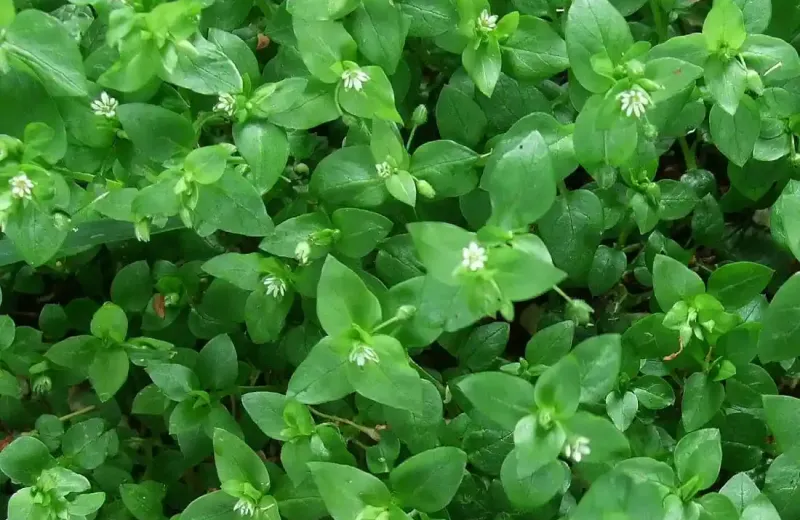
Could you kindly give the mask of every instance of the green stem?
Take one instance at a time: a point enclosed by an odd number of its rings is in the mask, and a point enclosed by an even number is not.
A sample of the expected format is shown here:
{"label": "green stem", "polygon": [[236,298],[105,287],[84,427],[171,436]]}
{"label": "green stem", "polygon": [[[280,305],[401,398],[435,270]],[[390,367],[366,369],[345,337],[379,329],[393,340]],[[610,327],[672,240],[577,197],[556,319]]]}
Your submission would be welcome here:
{"label": "green stem", "polygon": [[574,300],[569,296],[561,289],[557,286],[553,286],[553,290],[569,303],[570,303]]}
{"label": "green stem", "polygon": [[680,137],[679,142],[683,155],[685,162],[687,170],[692,170],[697,168],[697,163],[695,155],[693,151],[689,146],[687,141],[685,137]]}
{"label": "green stem", "polygon": [[411,128],[407,141],[406,146],[406,150],[410,150],[412,142],[415,136],[418,127],[419,126],[415,125]]}
{"label": "green stem", "polygon": [[403,321],[399,316],[395,316],[391,318],[378,325],[372,330],[372,335],[383,329],[401,321]]}
{"label": "green stem", "polygon": [[347,419],[327,414],[313,408],[309,406],[309,410],[316,416],[338,423],[344,424],[352,427],[368,436],[374,441],[379,442],[380,440],[380,435],[377,430],[356,423]]}
{"label": "green stem", "polygon": [[96,405],[90,405],[85,407],[66,415],[59,417],[59,421],[64,422],[74,418],[90,412],[96,409]]}
{"label": "green stem", "polygon": [[558,181],[558,190],[560,195],[565,197],[569,194],[569,190],[566,185],[565,181],[562,179]]}
{"label": "green stem", "polygon": [[447,391],[444,385],[443,385],[434,377],[422,367],[414,360],[410,359],[410,363],[413,368],[415,368],[422,377],[432,383],[437,389],[442,397],[446,396]]}
{"label": "green stem", "polygon": [[665,22],[664,15],[659,5],[659,0],[650,0],[650,6],[653,15],[654,23],[660,42],[665,42],[668,38],[668,28]]}

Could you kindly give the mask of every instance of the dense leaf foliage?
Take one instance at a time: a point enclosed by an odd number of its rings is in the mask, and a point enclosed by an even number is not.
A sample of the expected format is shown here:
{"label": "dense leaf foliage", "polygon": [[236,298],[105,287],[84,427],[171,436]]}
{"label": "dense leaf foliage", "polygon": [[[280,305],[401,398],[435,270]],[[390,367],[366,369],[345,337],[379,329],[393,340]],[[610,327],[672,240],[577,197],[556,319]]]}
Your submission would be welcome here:
{"label": "dense leaf foliage", "polygon": [[795,0],[36,0],[0,0],[0,289],[0,511],[10,520],[405,520],[795,520],[800,518],[800,283],[800,56],[800,8]]}

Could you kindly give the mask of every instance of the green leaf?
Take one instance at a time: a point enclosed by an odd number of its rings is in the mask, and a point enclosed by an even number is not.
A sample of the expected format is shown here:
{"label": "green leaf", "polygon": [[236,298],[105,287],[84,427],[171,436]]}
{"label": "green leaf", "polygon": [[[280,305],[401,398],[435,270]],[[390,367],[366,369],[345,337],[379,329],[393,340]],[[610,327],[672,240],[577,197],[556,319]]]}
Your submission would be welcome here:
{"label": "green leaf", "polygon": [[504,141],[503,145],[494,150],[486,166],[481,182],[481,187],[489,193],[493,210],[490,220],[491,224],[507,229],[521,228],[538,220],[549,211],[556,197],[556,181],[552,167],[548,146],[539,132],[533,131],[512,141]]}
{"label": "green leaf", "polygon": [[445,283],[452,284],[455,278],[454,274],[463,261],[463,255],[462,250],[475,240],[475,235],[454,225],[442,222],[415,222],[407,225],[415,246],[418,255],[430,275]]}
{"label": "green leaf", "polygon": [[112,282],[110,290],[111,300],[116,304],[126,311],[137,312],[142,312],[152,296],[153,290],[149,266],[146,260],[141,260],[127,265],[118,271]]}
{"label": "green leaf", "polygon": [[284,433],[287,427],[284,417],[284,409],[286,408],[287,400],[286,396],[277,393],[267,392],[253,392],[242,395],[242,404],[250,417],[253,421],[261,430],[266,435],[271,438],[283,441],[288,440],[286,433]]}
{"label": "green leaf", "polygon": [[535,394],[533,385],[522,379],[517,377],[497,372],[484,372],[469,375],[458,381],[455,386],[458,391],[480,414],[484,415],[507,430],[512,430],[520,419],[532,413],[536,406]]}
{"label": "green leaf", "polygon": [[286,7],[287,11],[294,16],[306,20],[332,20],[340,18],[355,10],[360,3],[356,0],[332,0],[328,2],[321,3],[314,0],[287,0]]}
{"label": "green leaf", "polygon": [[239,235],[260,237],[265,235],[273,229],[273,224],[267,212],[259,193],[252,184],[238,173],[229,169],[223,175],[216,183],[209,185],[200,185],[195,215],[199,225],[205,225]]}
{"label": "green leaf", "polygon": [[225,390],[235,385],[238,375],[238,366],[236,348],[227,334],[221,334],[211,339],[200,351],[194,368],[203,388],[214,390]]}
{"label": "green leaf", "polygon": [[742,46],[747,36],[742,11],[732,0],[716,0],[704,22],[702,31],[709,49],[713,52],[724,48],[734,52]]}
{"label": "green leaf", "polygon": [[694,296],[705,293],[705,285],[700,277],[680,262],[670,257],[658,254],[655,258],[653,265],[653,284],[657,301],[662,310],[669,311],[675,303],[687,300]]}
{"label": "green leaf", "polygon": [[759,339],[758,347],[759,357],[762,362],[780,361],[797,357],[800,353],[800,330],[796,326],[800,317],[800,276],[794,275],[785,282],[774,296],[763,318],[763,327]]}
{"label": "green leaf", "polygon": [[191,123],[188,119],[162,107],[140,103],[127,103],[117,108],[117,116],[127,136],[139,150],[149,158],[158,162],[162,162],[175,156],[183,154],[193,147],[196,139],[195,133]]}
{"label": "green leaf", "polygon": [[595,251],[599,245],[603,234],[603,208],[601,202],[594,193],[584,190],[576,190],[558,199],[546,214],[539,220],[539,233],[552,256],[554,265],[567,273],[572,280],[584,284],[590,270]]}
{"label": "green leaf", "polygon": [[569,65],[566,43],[545,20],[531,16],[520,16],[518,27],[510,37],[501,43],[501,47],[504,61],[513,76],[522,79],[540,79],[550,77],[567,69]]}
{"label": "green leaf", "polygon": [[755,297],[764,291],[772,277],[774,271],[768,267],[752,262],[734,262],[723,266],[713,272],[708,281],[708,294],[715,297],[728,309],[737,309],[743,307]]}
{"label": "green leaf", "polygon": [[608,394],[606,398],[606,410],[608,415],[619,430],[624,432],[629,428],[635,418],[638,411],[639,400],[634,392],[629,391],[622,394],[614,392]]}
{"label": "green leaf", "polygon": [[354,391],[348,376],[348,357],[347,346],[343,347],[330,337],[326,337],[314,346],[308,355],[293,373],[288,385],[287,397],[293,397],[302,403],[313,405],[338,400]]}
{"label": "green leaf", "polygon": [[719,430],[713,429],[703,429],[688,434],[679,441],[675,448],[674,460],[678,478],[685,484],[696,478],[692,488],[695,492],[706,489],[713,485],[716,480],[720,470],[722,459],[722,448]]}
{"label": "green leaf", "polygon": [[382,119],[387,121],[402,122],[402,116],[397,112],[393,87],[386,74],[380,67],[372,66],[366,66],[359,69],[370,78],[363,85],[361,91],[353,88],[342,87],[338,92],[338,99],[341,106],[344,110],[358,117]]}
{"label": "green leaf", "polygon": [[399,5],[378,0],[363,0],[360,6],[356,8],[351,18],[350,29],[361,53],[371,62],[383,68],[388,75],[393,75],[401,58],[410,23],[403,15]]}
{"label": "green leaf", "polygon": [[616,117],[609,121],[607,116],[601,115],[601,111],[605,104],[604,98],[600,96],[594,96],[587,101],[577,118],[575,125],[573,139],[576,157],[583,166],[591,170],[603,165],[624,166],[636,151],[638,139],[637,128],[631,119],[626,117]]}
{"label": "green leaf", "polygon": [[115,342],[120,343],[126,340],[128,329],[128,321],[124,311],[118,306],[110,302],[106,302],[103,306],[94,313],[90,325],[91,332],[96,337],[102,339],[109,339]]}
{"label": "green leaf", "polygon": [[575,357],[567,355],[543,373],[536,382],[534,395],[537,406],[548,410],[557,418],[567,418],[574,414],[578,407],[581,393],[580,380],[580,367]]}
{"label": "green leaf", "polygon": [[354,258],[360,258],[370,253],[390,232],[393,226],[393,222],[380,214],[364,210],[352,208],[342,208],[333,212],[331,216],[332,223],[341,233],[339,240],[335,244],[335,249],[344,255]]}
{"label": "green leaf", "polygon": [[272,113],[269,117],[270,122],[285,128],[301,130],[306,130],[336,119],[340,116],[339,107],[334,94],[334,88],[330,85],[309,79],[304,89],[293,103],[280,112]]}
{"label": "green leaf", "polygon": [[191,179],[201,184],[211,184],[219,180],[225,171],[228,159],[231,154],[231,150],[228,146],[220,145],[200,147],[191,151],[184,160],[184,167],[185,173]]}
{"label": "green leaf", "polygon": [[454,86],[447,85],[442,90],[438,98],[435,110],[436,123],[442,139],[451,140],[468,147],[476,147],[486,131],[487,119],[480,107],[473,99]]}
{"label": "green leaf", "polygon": [[38,205],[30,203],[21,205],[9,215],[4,231],[23,260],[34,266],[40,266],[47,262],[58,252],[65,240],[69,231],[68,225],[58,225],[53,216],[45,211]]}
{"label": "green leaf", "polygon": [[372,337],[370,342],[365,345],[356,343],[351,349],[367,348],[371,349],[375,360],[368,360],[362,364],[352,361],[352,355],[347,367],[348,377],[355,391],[367,398],[382,404],[396,408],[413,411],[418,411],[422,405],[422,388],[420,382],[420,377],[416,370],[410,366],[406,352],[402,345],[393,336],[377,335]]}
{"label": "green leaf", "polygon": [[503,489],[511,502],[518,508],[530,511],[540,507],[552,499],[565,485],[569,479],[569,468],[563,461],[552,461],[528,476],[519,472],[518,467],[519,454],[514,450],[504,460],[500,474]]}
{"label": "green leaf", "polygon": [[531,365],[552,365],[568,353],[571,348],[575,332],[575,322],[568,320],[547,327],[535,333],[531,339],[527,342],[525,349],[525,358]]}
{"label": "green leaf", "polygon": [[772,432],[779,447],[785,452],[797,446],[800,441],[800,433],[796,427],[797,421],[800,417],[800,399],[789,396],[769,395],[763,395],[762,397],[765,415],[767,424]]}
{"label": "green leaf", "polygon": [[761,123],[757,104],[748,97],[743,97],[734,115],[730,115],[718,105],[712,107],[709,117],[709,123],[711,136],[715,145],[730,161],[739,166],[743,166],[752,155],[755,143],[759,135]]}
{"label": "green leaf", "polygon": [[636,396],[640,404],[646,408],[653,410],[658,410],[666,408],[672,405],[675,400],[675,392],[671,385],[666,381],[658,376],[650,375],[645,375],[636,379],[633,383],[633,392]]}
{"label": "green leaf", "polygon": [[252,81],[260,76],[259,70],[260,68],[256,57],[248,45],[239,37],[231,33],[213,27],[209,29],[208,36],[209,41],[217,46],[234,64],[242,78],[246,76]]}
{"label": "green leaf", "polygon": [[270,478],[264,463],[258,455],[243,441],[237,436],[217,427],[213,432],[214,459],[219,480],[223,485],[227,482],[232,481],[243,483],[248,483],[261,493],[268,491],[270,486]]}
{"label": "green leaf", "polygon": [[670,179],[666,179],[656,182],[661,192],[661,197],[659,203],[659,219],[668,221],[673,220],[678,220],[685,217],[690,214],[699,201],[699,200],[693,189],[688,184]]}
{"label": "green leaf", "polygon": [[232,509],[238,500],[222,491],[215,491],[201,496],[190,503],[183,511],[180,516],[182,520],[235,520],[241,516]]}
{"label": "green leaf", "polygon": [[123,484],[118,487],[123,504],[136,520],[160,520],[164,518],[162,502],[166,493],[166,488],[162,483],[151,481],[147,481],[137,484]]}
{"label": "green leaf", "polygon": [[400,4],[400,10],[410,19],[409,36],[416,37],[432,37],[440,35],[452,29],[459,22],[455,4],[447,0],[409,0]]}
{"label": "green leaf", "polygon": [[41,11],[30,9],[26,9],[17,14],[13,22],[6,30],[6,35],[3,47],[13,56],[19,59],[36,74],[50,93],[55,96],[86,96],[88,92],[82,57],[76,42],[59,20]]}
{"label": "green leaf", "polygon": [[[331,516],[336,520],[350,520],[355,518],[368,506],[379,508],[388,507],[391,503],[391,495],[385,484],[375,477],[356,468],[337,464],[322,462],[309,462],[308,466],[319,491]],[[341,485],[347,483],[346,487]]]}
{"label": "green leaf", "polygon": [[737,59],[731,59],[726,61],[716,56],[711,56],[705,66],[705,81],[713,98],[724,111],[731,115],[736,114],[739,104],[745,93],[747,86],[747,70]]}
{"label": "green leaf", "polygon": [[628,263],[627,258],[624,252],[619,250],[602,245],[600,245],[595,252],[590,269],[588,273],[587,284],[593,296],[598,296],[611,290],[621,280]]}
{"label": "green leaf", "polygon": [[250,179],[252,183],[260,193],[268,192],[279,179],[288,162],[289,152],[289,144],[286,134],[283,130],[268,122],[251,120],[244,123],[238,123],[233,126],[233,137],[238,151],[247,162],[251,170]]}
{"label": "green leaf", "polygon": [[387,198],[388,193],[383,179],[379,177],[375,165],[370,149],[366,146],[352,146],[337,150],[324,158],[317,166],[312,175],[310,186],[311,191],[325,201],[333,205],[369,208],[381,205]]}
{"label": "green leaf", "polygon": [[357,274],[330,255],[325,260],[317,292],[317,313],[323,328],[329,335],[338,335],[352,329],[354,324],[365,330],[369,330],[381,320],[381,308],[378,300]]}
{"label": "green leaf", "polygon": [[185,366],[176,364],[169,364],[165,363],[151,366],[146,368],[146,370],[151,379],[169,399],[180,402],[188,398],[193,391],[200,389],[200,384],[198,379],[192,370]]}
{"label": "green leaf", "polygon": [[410,173],[404,170],[400,170],[387,179],[385,184],[389,194],[397,200],[412,207],[416,206],[417,192],[416,185],[414,180]]}
{"label": "green leaf", "polygon": [[400,499],[404,507],[413,508],[423,512],[433,513],[443,509],[448,505],[455,495],[463,478],[467,462],[467,456],[465,452],[457,448],[451,447],[442,447],[429,450],[409,458],[391,472],[389,478],[392,490]]}
{"label": "green leaf", "polygon": [[597,73],[592,66],[592,58],[598,54],[607,56],[613,64],[619,63],[623,55],[634,43],[626,21],[613,5],[606,0],[575,0],[569,9],[565,31],[568,56],[576,77],[583,87],[592,92],[603,93],[612,86],[613,80]]}
{"label": "green leaf", "polygon": [[56,461],[51,455],[46,445],[36,438],[29,436],[21,436],[16,439],[0,452],[0,470],[10,479],[23,485],[30,486],[34,485],[41,472],[55,465]]}
{"label": "green leaf", "polygon": [[292,291],[282,297],[267,293],[263,288],[253,292],[248,296],[245,307],[245,320],[248,332],[253,342],[259,344],[277,340],[285,324],[286,318],[292,306],[294,300]]}
{"label": "green leaf", "polygon": [[794,449],[779,456],[772,462],[767,470],[764,487],[764,493],[775,506],[781,517],[791,518],[800,512],[800,504],[797,499],[800,492],[800,483],[798,483],[797,476],[800,472],[800,462],[798,450]]}
{"label": "green leaf", "polygon": [[58,365],[66,367],[79,373],[84,373],[92,362],[96,352],[100,350],[103,346],[101,340],[93,336],[83,335],[69,337],[53,345],[46,353],[46,358]]}
{"label": "green leaf", "polygon": [[508,342],[510,329],[509,323],[495,322],[483,325],[473,330],[462,345],[458,347],[456,354],[460,364],[475,372],[488,369],[494,362],[497,357],[501,356]]}
{"label": "green leaf", "polygon": [[88,376],[93,388],[97,394],[101,402],[106,402],[112,398],[127,380],[129,371],[129,360],[125,351],[120,348],[106,349],[98,350],[91,365],[88,368]]}
{"label": "green leaf", "polygon": [[196,35],[189,41],[195,49],[188,52],[176,46],[175,61],[169,68],[163,67],[161,74],[162,79],[181,87],[191,90],[199,94],[216,95],[223,93],[238,93],[242,91],[243,83],[241,76],[235,65],[218,47],[199,35]]}
{"label": "green leaf", "polygon": [[697,372],[691,375],[686,382],[681,408],[682,414],[682,421],[685,429],[690,432],[696,430],[709,422],[720,409],[725,397],[725,391],[721,383],[710,380],[706,374]]}
{"label": "green leaf", "polygon": [[491,97],[500,75],[502,63],[502,58],[500,46],[496,39],[489,39],[481,42],[477,45],[468,45],[464,50],[462,57],[462,62],[465,69],[480,91],[488,97]]}
{"label": "green leaf", "polygon": [[215,277],[226,281],[244,290],[253,291],[263,286],[262,280],[263,276],[262,269],[262,263],[263,257],[256,253],[245,254],[235,253],[226,253],[214,257],[207,261],[202,266],[202,270]]}
{"label": "green leaf", "polygon": [[537,415],[532,414],[525,417],[518,422],[513,433],[513,440],[515,449],[517,470],[520,476],[531,475],[544,466],[556,460],[563,448],[566,440],[566,434],[562,426],[558,423],[542,424]]}

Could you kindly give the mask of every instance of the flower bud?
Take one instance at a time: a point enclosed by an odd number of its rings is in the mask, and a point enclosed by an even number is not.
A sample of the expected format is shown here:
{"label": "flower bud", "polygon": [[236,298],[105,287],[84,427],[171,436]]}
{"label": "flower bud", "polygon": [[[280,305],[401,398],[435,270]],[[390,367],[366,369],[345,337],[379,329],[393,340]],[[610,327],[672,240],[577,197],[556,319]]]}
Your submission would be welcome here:
{"label": "flower bud", "polygon": [[412,126],[420,126],[425,124],[428,120],[428,110],[425,104],[419,104],[414,110],[412,114],[411,121]]}
{"label": "flower bud", "polygon": [[141,219],[134,224],[134,228],[136,239],[141,242],[150,242],[150,222],[146,219]]}
{"label": "flower bud", "polygon": [[663,86],[660,84],[647,78],[639,79],[637,83],[648,92],[655,92],[663,89]]}
{"label": "flower bud", "polygon": [[764,91],[764,87],[763,82],[760,75],[754,70],[748,69],[746,78],[747,84],[747,88],[754,93],[758,95],[762,95]]}
{"label": "flower bud", "polygon": [[402,305],[397,311],[395,315],[399,320],[407,320],[411,318],[416,314],[417,310],[416,306],[410,305]]}
{"label": "flower bud", "polygon": [[634,78],[640,78],[644,75],[645,71],[644,65],[638,60],[635,59],[628,61],[625,65],[628,75]]}
{"label": "flower bud", "polygon": [[592,313],[593,315],[594,309],[589,304],[582,300],[578,299],[573,299],[568,302],[566,309],[566,314],[567,318],[573,321],[577,325],[581,325],[590,323]]}
{"label": "flower bud", "polygon": [[49,393],[52,388],[52,381],[50,377],[44,374],[35,378],[32,385],[32,390],[34,394],[39,395],[43,395]]}
{"label": "flower bud", "polygon": [[419,194],[426,198],[431,199],[435,197],[436,193],[433,187],[427,181],[419,179],[415,179],[416,187]]}

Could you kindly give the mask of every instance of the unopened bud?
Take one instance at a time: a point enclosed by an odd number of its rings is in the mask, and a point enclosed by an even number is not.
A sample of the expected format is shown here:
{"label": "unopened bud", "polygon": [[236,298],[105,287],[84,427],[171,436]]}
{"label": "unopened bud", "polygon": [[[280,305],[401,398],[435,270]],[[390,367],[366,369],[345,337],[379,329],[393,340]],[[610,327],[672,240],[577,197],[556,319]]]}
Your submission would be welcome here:
{"label": "unopened bud", "polygon": [[656,82],[646,78],[641,78],[643,79],[639,79],[637,83],[648,92],[655,92],[663,89],[662,85]]}
{"label": "unopened bud", "polygon": [[416,307],[412,305],[403,305],[396,311],[396,317],[401,320],[405,320],[409,319],[415,315],[417,311]]}
{"label": "unopened bud", "polygon": [[309,167],[304,163],[301,162],[294,165],[293,169],[296,174],[301,175],[303,176],[308,174],[309,172]]}
{"label": "unopened bud", "polygon": [[146,219],[141,219],[134,224],[134,228],[136,239],[141,242],[150,242],[150,222]]}
{"label": "unopened bud", "polygon": [[566,316],[577,325],[581,325],[589,323],[594,310],[589,304],[582,300],[578,299],[573,299],[568,302],[566,309]]}
{"label": "unopened bud", "polygon": [[640,78],[644,75],[645,71],[644,65],[638,60],[634,59],[629,61],[625,64],[627,71],[628,75],[634,78]]}
{"label": "unopened bud", "polygon": [[762,95],[764,91],[764,87],[763,82],[760,75],[754,70],[748,69],[746,78],[747,82],[747,88],[754,93],[758,95]]}
{"label": "unopened bud", "polygon": [[651,182],[646,185],[645,190],[645,194],[651,204],[655,206],[659,205],[661,198],[661,190],[659,186],[655,182]]}
{"label": "unopened bud", "polygon": [[414,110],[412,114],[411,121],[412,126],[420,126],[425,124],[428,120],[428,110],[425,104],[419,104]]}
{"label": "unopened bud", "polygon": [[435,197],[436,193],[433,187],[427,181],[420,179],[415,180],[417,191],[419,194],[426,198],[431,199]]}
{"label": "unopened bud", "polygon": [[48,393],[52,388],[52,381],[50,377],[46,375],[40,375],[34,379],[32,386],[33,393],[37,395],[43,395]]}

